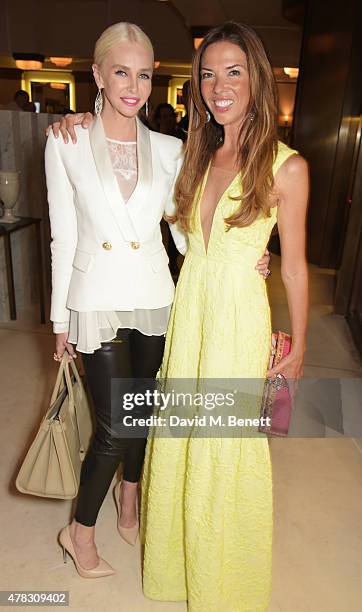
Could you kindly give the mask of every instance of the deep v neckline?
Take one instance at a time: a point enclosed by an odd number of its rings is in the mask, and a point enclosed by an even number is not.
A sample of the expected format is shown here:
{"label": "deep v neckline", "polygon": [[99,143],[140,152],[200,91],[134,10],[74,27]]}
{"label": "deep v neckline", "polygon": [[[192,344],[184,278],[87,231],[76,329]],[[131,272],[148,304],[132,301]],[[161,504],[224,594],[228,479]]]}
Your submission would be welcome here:
{"label": "deep v neckline", "polygon": [[204,192],[206,187],[207,181],[212,163],[210,160],[202,182],[200,193],[198,199],[198,222],[199,222],[202,239],[205,255],[208,254],[210,242],[212,237],[215,217],[221,202],[226,194],[232,186],[235,181],[238,178],[239,174],[238,172],[229,183],[225,189],[222,193],[216,205],[213,213],[207,245],[206,246],[204,232],[201,219],[201,203]]}

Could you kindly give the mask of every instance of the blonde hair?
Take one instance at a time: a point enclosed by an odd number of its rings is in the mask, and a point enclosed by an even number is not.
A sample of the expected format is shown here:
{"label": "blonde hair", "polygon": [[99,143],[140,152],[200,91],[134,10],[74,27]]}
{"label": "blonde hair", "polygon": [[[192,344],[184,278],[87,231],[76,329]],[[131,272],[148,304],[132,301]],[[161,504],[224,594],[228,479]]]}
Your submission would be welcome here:
{"label": "blonde hair", "polygon": [[138,43],[151,52],[152,56],[154,56],[154,52],[152,44],[148,36],[143,31],[141,28],[134,24],[126,22],[121,22],[112,25],[103,32],[96,42],[94,52],[94,62],[98,65],[100,65],[111,48],[115,45],[126,41]]}

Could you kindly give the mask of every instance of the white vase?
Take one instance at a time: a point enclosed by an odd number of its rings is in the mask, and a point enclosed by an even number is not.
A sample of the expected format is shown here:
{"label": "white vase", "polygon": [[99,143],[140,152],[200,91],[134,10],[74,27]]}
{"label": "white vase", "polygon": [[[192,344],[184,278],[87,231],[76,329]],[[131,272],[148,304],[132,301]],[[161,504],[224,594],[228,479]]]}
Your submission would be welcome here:
{"label": "white vase", "polygon": [[19,218],[13,215],[13,209],[15,206],[19,195],[20,187],[20,172],[16,171],[0,171],[0,200],[2,200],[4,209],[4,215],[0,219],[0,223],[13,223],[19,220]]}

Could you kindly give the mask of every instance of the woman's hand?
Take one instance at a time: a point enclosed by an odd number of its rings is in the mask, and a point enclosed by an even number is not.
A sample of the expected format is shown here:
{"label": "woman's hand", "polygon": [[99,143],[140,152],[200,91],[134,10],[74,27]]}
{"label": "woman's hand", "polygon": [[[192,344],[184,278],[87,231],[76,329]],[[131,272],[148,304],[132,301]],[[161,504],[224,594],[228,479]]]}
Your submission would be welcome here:
{"label": "woman's hand", "polygon": [[293,347],[289,354],[280,361],[278,365],[272,368],[267,371],[267,378],[274,378],[277,374],[281,374],[287,379],[295,380],[299,380],[303,375],[304,352],[293,350]]}
{"label": "woman's hand", "polygon": [[87,129],[91,124],[93,120],[93,116],[90,112],[84,113],[68,114],[63,117],[60,122],[56,122],[50,125],[46,130],[46,135],[48,136],[52,128],[55,138],[59,138],[59,131],[62,135],[63,139],[65,143],[68,143],[69,138],[68,135],[69,134],[74,145],[77,141],[76,133],[73,126],[78,125],[82,125],[83,128]]}
{"label": "woman's hand", "polygon": [[68,342],[68,332],[59,333],[55,334],[56,338],[56,347],[54,352],[53,357],[55,361],[61,361],[65,350],[67,351],[69,355],[68,362],[72,361],[73,359],[77,357],[76,353],[75,353],[73,345]]}
{"label": "woman's hand", "polygon": [[263,256],[260,260],[259,259],[255,268],[266,280],[269,277],[271,273],[269,269],[270,258],[270,254],[267,248]]}
{"label": "woman's hand", "polygon": [[266,375],[268,379],[273,379],[279,375],[282,375],[287,381],[291,397],[294,398],[298,387],[298,382],[303,376],[304,355],[304,351],[297,351],[292,348],[289,354],[280,361],[278,365],[268,370]]}

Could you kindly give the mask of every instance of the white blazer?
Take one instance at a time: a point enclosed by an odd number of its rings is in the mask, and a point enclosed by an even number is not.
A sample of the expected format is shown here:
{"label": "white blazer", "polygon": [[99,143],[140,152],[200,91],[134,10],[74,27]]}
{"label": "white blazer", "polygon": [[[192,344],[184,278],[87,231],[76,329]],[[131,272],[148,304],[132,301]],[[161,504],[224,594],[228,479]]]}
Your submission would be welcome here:
{"label": "white blazer", "polygon": [[[136,188],[126,204],[122,198],[109,156],[102,120],[96,117],[88,131],[77,125],[77,144],[65,144],[62,138],[55,139],[51,131],[46,144],[45,161],[51,229],[52,279],[51,320],[55,322],[68,322],[71,309],[77,311],[156,309],[173,303],[174,285],[168,267],[168,257],[162,242],[160,224],[163,214],[174,215],[173,191],[176,178],[182,163],[182,142],[176,138],[150,131],[137,118],[137,143],[138,177]],[[187,236],[176,224],[169,224],[176,246],[183,255],[187,249]]]}

